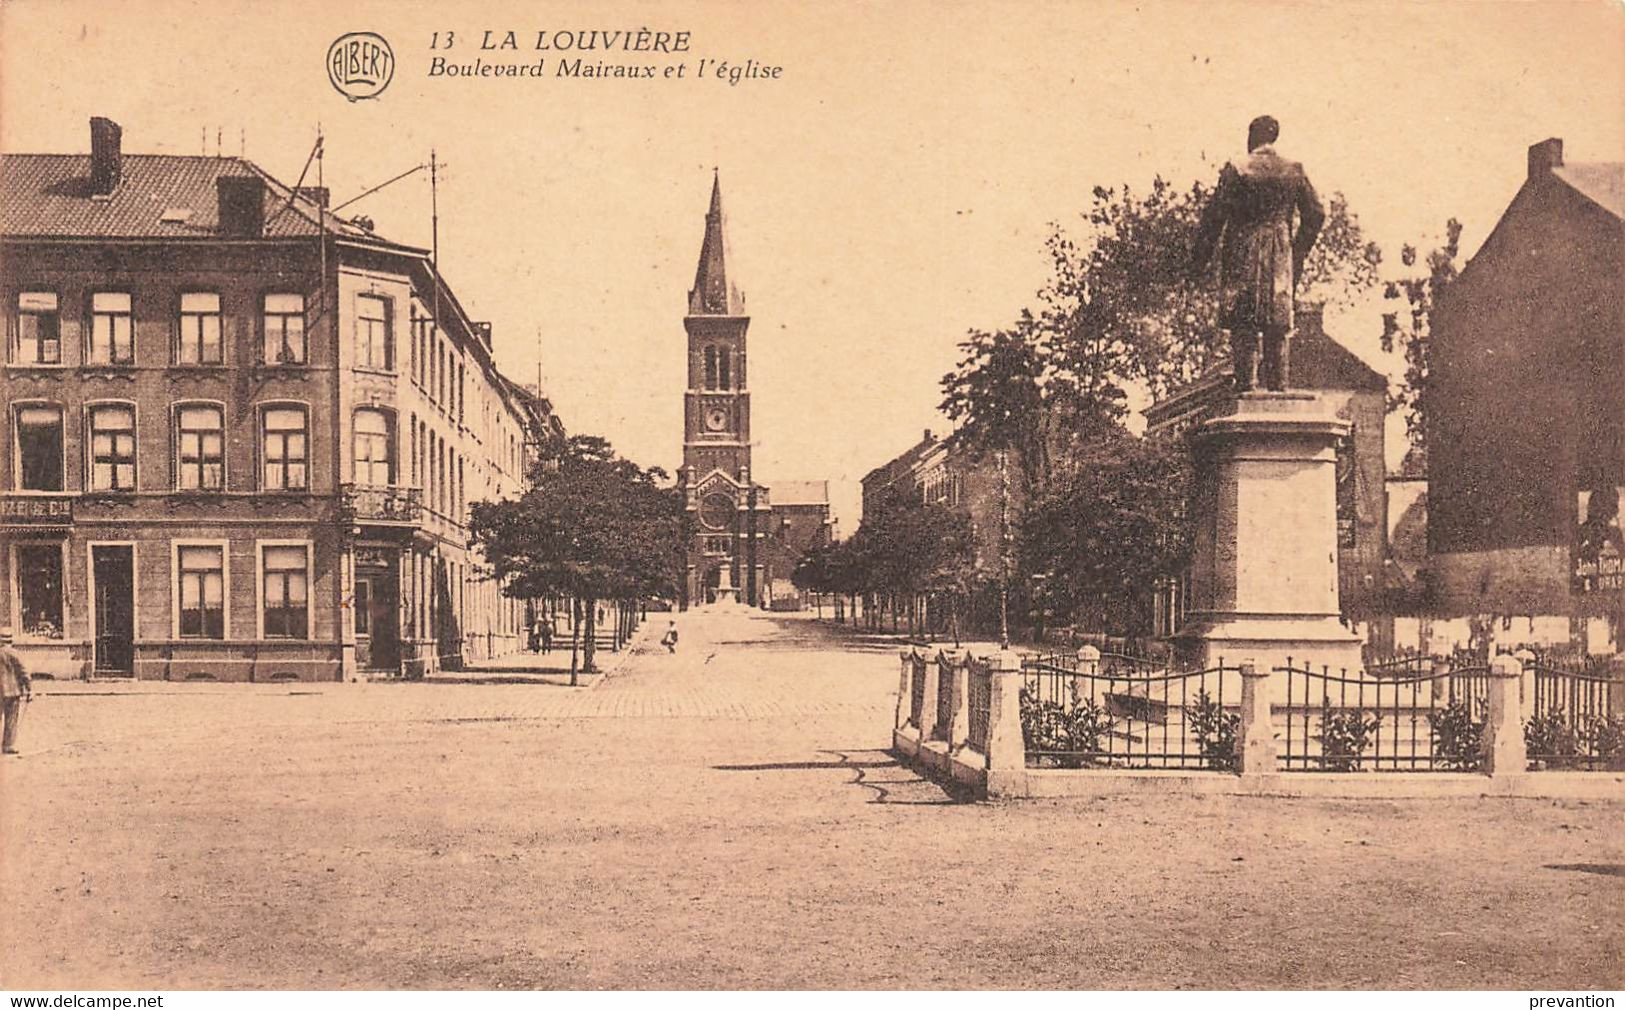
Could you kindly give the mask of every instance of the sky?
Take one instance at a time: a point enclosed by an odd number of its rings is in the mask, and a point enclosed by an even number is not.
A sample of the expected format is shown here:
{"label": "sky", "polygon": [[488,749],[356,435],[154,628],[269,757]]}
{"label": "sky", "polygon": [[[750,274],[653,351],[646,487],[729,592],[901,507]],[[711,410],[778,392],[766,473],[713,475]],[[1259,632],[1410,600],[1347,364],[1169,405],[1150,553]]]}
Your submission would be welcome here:
{"label": "sky", "polygon": [[[1265,111],[1282,121],[1281,151],[1302,161],[1320,192],[1343,191],[1370,236],[1388,248],[1436,242],[1450,216],[1464,221],[1464,249],[1474,251],[1524,179],[1527,145],[1558,135],[1570,161],[1625,161],[1625,4],[1597,3],[1117,3],[963,2],[457,3],[0,0],[0,152],[86,152],[92,114],[120,122],[126,152],[244,154],[289,184],[298,176],[320,128],[326,139],[323,178],[339,203],[437,154],[440,266],[472,317],[493,321],[498,365],[523,382],[538,375],[570,431],[603,434],[631,459],[672,469],[680,463],[686,293],[693,281],[713,171],[720,171],[737,283],[748,299],[755,475],[760,481],[830,479],[842,535],[856,528],[860,476],[947,422],[935,409],[964,332],[1009,324],[1045,282],[1044,239],[1053,222],[1076,229],[1095,185],[1145,187],[1157,173],[1185,185],[1243,149],[1247,121]],[[340,34],[378,32],[395,52],[395,77],[377,99],[349,102],[327,80],[326,49]],[[426,247],[430,242],[429,182],[422,171],[347,208],[373,218],[381,235]],[[688,32],[685,53],[535,50],[540,32]],[[560,55],[656,67],[655,80],[556,77]],[[543,63],[545,77],[430,77],[435,55],[452,62]],[[1330,334],[1384,369],[1370,318],[1329,319]],[[701,60],[781,68],[776,78],[696,77]],[[518,51],[479,50],[484,32],[515,33]]]}

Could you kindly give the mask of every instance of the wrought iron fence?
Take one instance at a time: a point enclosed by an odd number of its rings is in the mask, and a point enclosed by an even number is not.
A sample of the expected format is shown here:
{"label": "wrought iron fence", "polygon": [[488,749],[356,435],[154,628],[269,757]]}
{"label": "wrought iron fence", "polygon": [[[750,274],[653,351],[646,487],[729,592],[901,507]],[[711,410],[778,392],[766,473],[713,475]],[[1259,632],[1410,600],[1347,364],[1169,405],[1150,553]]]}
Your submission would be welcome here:
{"label": "wrought iron fence", "polygon": [[1020,711],[1028,764],[1036,767],[1235,770],[1235,745],[1239,722],[1239,668],[1223,664],[1203,670],[1181,671],[1150,665],[1142,657],[1103,656],[1099,663],[1080,663],[1076,656],[1058,655],[1024,661]]}
{"label": "wrought iron fence", "polygon": [[938,683],[936,705],[934,737],[941,740],[950,739],[954,712],[954,701],[953,684],[958,662],[950,653],[944,651],[937,654],[936,661]]}
{"label": "wrought iron fence", "polygon": [[1621,683],[1601,672],[1601,667],[1540,662],[1525,665],[1525,684],[1532,687],[1533,697],[1525,702],[1529,717],[1524,724],[1526,752],[1532,769],[1593,769],[1625,767],[1625,706],[1619,707]]}
{"label": "wrought iron fence", "polygon": [[1284,745],[1277,762],[1283,771],[1353,771],[1360,770],[1423,771],[1477,770],[1482,762],[1481,748],[1487,712],[1488,666],[1437,667],[1428,673],[1411,676],[1378,675],[1366,670],[1350,672],[1296,665],[1289,659],[1287,666],[1276,668],[1271,682],[1274,722],[1283,728]]}
{"label": "wrought iron fence", "polygon": [[911,694],[910,721],[916,729],[920,729],[922,740],[924,736],[923,716],[926,669],[926,660],[924,655],[916,650],[911,650],[907,661],[910,665],[910,690]]}
{"label": "wrought iron fence", "polygon": [[983,754],[988,753],[988,739],[991,716],[991,663],[986,659],[972,659],[967,660],[967,714],[968,718],[967,745],[972,749]]}

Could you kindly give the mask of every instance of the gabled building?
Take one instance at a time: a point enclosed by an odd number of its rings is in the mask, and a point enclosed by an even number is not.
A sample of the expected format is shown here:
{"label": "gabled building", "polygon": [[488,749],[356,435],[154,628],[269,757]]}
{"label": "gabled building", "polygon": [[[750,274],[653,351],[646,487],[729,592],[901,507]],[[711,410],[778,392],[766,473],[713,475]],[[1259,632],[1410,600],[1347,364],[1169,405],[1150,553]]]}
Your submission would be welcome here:
{"label": "gabled building", "polygon": [[687,554],[686,603],[742,602],[752,606],[800,606],[800,594],[788,580],[796,564],[808,551],[829,541],[831,529],[827,482],[787,482],[772,489],[754,479],[751,468],[751,395],[748,388],[747,333],[750,321],[743,297],[729,271],[731,260],[718,180],[714,179],[696,275],[684,320],[687,342],[683,459],[678,475],[694,531]]}
{"label": "gabled building", "polygon": [[1526,180],[1481,248],[1440,296],[1433,312],[1428,410],[1428,583],[1430,604],[1439,615],[1568,616],[1573,640],[1595,652],[1625,649],[1625,585],[1619,517],[1625,482],[1625,163],[1567,163],[1561,140],[1553,138],[1529,147]]}
{"label": "gabled building", "polygon": [[465,526],[468,501],[518,492],[536,443],[556,422],[544,403],[505,380],[493,362],[490,325],[471,320],[425,250],[393,242],[329,211],[326,190],[290,188],[241,158],[125,154],[120,126],[100,117],[91,121],[91,154],[0,154],[0,323],[6,338],[0,397],[7,437],[0,459],[0,612],[31,669],[54,676],[130,676],[149,679],[306,680],[415,675],[518,648],[522,640],[523,609],[479,576]]}

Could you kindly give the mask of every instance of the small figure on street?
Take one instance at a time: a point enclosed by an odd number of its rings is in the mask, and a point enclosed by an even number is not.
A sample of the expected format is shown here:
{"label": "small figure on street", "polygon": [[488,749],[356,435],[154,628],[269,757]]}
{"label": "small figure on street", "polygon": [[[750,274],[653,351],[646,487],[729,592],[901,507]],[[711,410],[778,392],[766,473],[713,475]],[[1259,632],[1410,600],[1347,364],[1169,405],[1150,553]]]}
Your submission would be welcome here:
{"label": "small figure on street", "polygon": [[540,621],[539,637],[540,649],[542,654],[550,654],[553,642],[553,629],[551,621],[545,618]]}
{"label": "small figure on street", "polygon": [[1248,126],[1248,155],[1240,164],[1226,163],[1211,200],[1204,209],[1192,251],[1191,269],[1198,278],[1205,270],[1221,240],[1219,325],[1230,333],[1236,391],[1245,393],[1261,381],[1269,391],[1286,390],[1290,377],[1290,338],[1293,327],[1295,286],[1324,221],[1324,210],[1300,163],[1283,158],[1274,149],[1280,126],[1272,116],[1259,116]]}
{"label": "small figure on street", "polygon": [[23,706],[32,699],[31,679],[20,657],[11,647],[13,636],[12,629],[0,627],[0,708],[3,712],[3,728],[0,732],[0,747],[6,755],[17,755],[16,744]]}
{"label": "small figure on street", "polygon": [[543,626],[543,618],[537,617],[531,623],[528,629],[526,649],[533,654],[540,652],[541,629]]}
{"label": "small figure on street", "polygon": [[676,645],[678,640],[678,633],[676,628],[675,621],[671,621],[668,628],[661,638],[661,644],[667,648],[668,652],[674,654]]}

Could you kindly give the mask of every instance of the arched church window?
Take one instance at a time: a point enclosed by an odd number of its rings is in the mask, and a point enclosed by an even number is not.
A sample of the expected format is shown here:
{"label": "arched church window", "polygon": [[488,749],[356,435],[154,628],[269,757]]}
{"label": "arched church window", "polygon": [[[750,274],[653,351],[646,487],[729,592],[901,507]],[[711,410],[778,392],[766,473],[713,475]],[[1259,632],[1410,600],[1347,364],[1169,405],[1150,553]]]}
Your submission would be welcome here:
{"label": "arched church window", "polygon": [[718,348],[719,389],[732,389],[731,376],[731,370],[732,356],[731,349],[725,348]]}
{"label": "arched church window", "polygon": [[713,345],[708,345],[704,348],[705,376],[705,389],[716,389],[718,378],[717,348]]}

